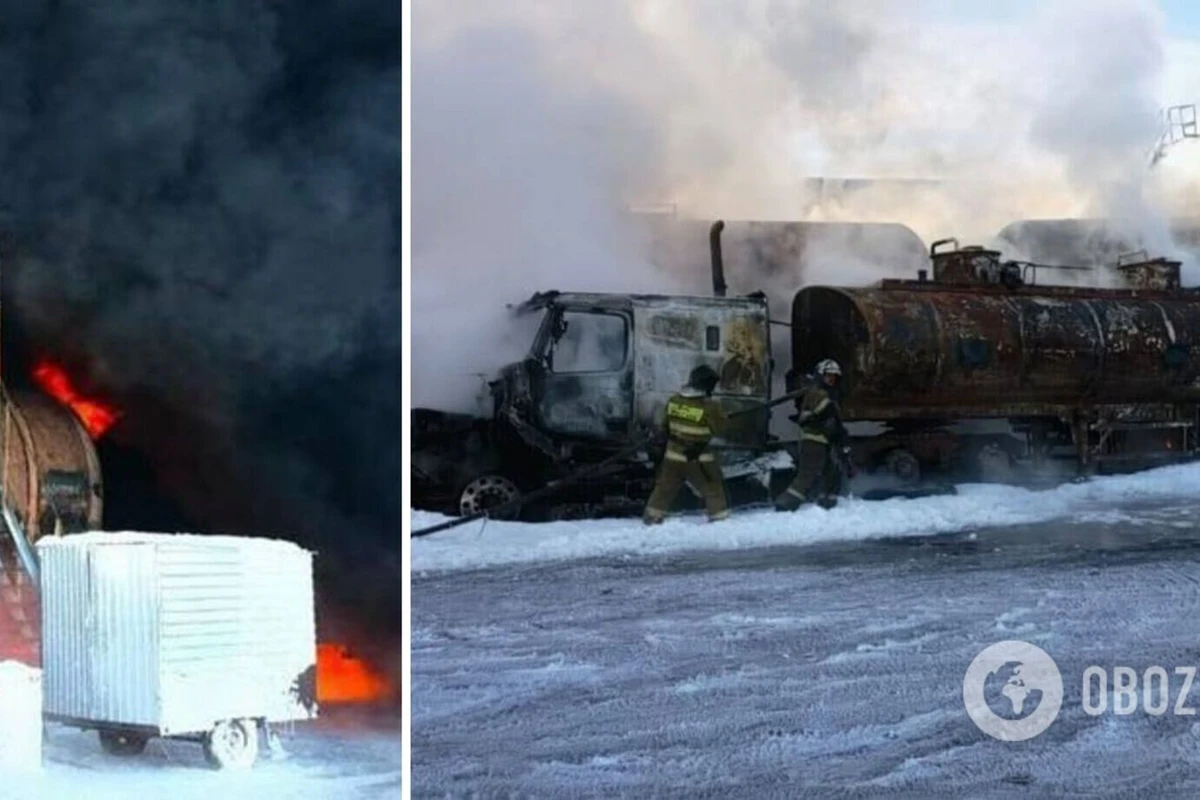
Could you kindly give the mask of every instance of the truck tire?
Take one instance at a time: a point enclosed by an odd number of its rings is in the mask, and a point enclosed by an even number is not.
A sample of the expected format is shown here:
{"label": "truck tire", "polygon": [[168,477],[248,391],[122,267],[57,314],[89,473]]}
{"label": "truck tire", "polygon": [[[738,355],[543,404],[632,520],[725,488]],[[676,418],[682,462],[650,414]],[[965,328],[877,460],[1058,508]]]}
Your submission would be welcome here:
{"label": "truck tire", "polygon": [[[461,516],[467,516],[481,512],[489,508],[518,499],[521,495],[520,490],[513,481],[497,473],[488,473],[475,478],[464,486],[458,497],[458,511]],[[495,515],[499,520],[517,517],[519,507]]]}

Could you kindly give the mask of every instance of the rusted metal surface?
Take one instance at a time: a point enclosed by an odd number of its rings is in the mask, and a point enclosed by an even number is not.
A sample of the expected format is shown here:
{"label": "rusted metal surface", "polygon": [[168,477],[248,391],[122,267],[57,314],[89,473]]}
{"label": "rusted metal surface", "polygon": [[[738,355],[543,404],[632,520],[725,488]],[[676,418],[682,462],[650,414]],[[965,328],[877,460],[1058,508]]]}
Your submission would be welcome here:
{"label": "rusted metal surface", "polygon": [[23,524],[31,541],[57,531],[68,532],[99,528],[102,520],[102,482],[99,461],[92,442],[76,417],[67,409],[46,396],[35,393],[16,393],[8,410],[8,421],[0,435],[0,445],[3,449],[5,494]]}
{"label": "rusted metal surface", "polygon": [[851,420],[930,416],[1000,417],[1055,415],[1090,406],[1195,403],[1200,400],[1200,296],[1186,291],[1132,290],[1062,287],[945,286],[934,283],[891,281],[874,288],[854,289],[811,287],[796,294],[793,305],[793,356],[798,368],[806,369],[822,357],[834,357],[846,368],[844,407]]}
{"label": "rusted metal surface", "polygon": [[[934,282],[941,284],[992,284],[1001,282],[1001,265],[999,260],[1000,252],[975,246],[959,249],[957,239],[945,239],[932,243],[930,251]],[[939,245],[951,243],[956,246],[952,249],[939,249]]]}

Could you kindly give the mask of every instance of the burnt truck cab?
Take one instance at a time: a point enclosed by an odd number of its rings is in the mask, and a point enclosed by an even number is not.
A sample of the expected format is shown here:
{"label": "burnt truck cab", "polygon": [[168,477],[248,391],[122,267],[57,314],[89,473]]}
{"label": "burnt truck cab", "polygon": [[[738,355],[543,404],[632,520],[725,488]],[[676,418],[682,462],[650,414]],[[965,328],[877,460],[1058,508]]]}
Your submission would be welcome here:
{"label": "burnt truck cab", "polygon": [[[451,485],[442,485],[443,510],[466,514],[521,495],[618,453],[661,424],[667,399],[683,387],[692,369],[702,364],[712,366],[721,378],[714,394],[729,411],[769,401],[773,364],[770,348],[768,301],[764,295],[724,297],[558,292],[540,292],[511,310],[515,316],[542,315],[526,358],[503,367],[489,384],[492,406],[490,420],[461,421],[451,428],[458,444],[474,436],[475,447],[454,450]],[[574,505],[579,515],[593,516],[608,509],[629,512],[643,504],[652,484],[655,454],[641,449],[614,463],[611,470],[572,489],[569,496],[554,498],[556,505]],[[746,473],[761,477],[760,459],[772,450],[766,414],[739,414],[713,445],[730,478]],[[414,461],[429,474],[440,470],[428,453],[414,452]],[[414,451],[420,451],[420,436],[414,436]]]}
{"label": "burnt truck cab", "polygon": [[[715,393],[731,409],[768,401],[771,374],[767,305],[765,297],[725,298],[544,292],[521,306],[517,313],[543,312],[542,322],[526,360],[502,369],[500,379],[491,384],[496,413],[527,433],[526,425],[557,441],[565,455],[573,448],[623,447],[636,435],[661,423],[665,402],[686,383],[690,371],[703,363],[714,368],[721,378]],[[760,415],[746,415],[755,418],[715,444],[728,458],[738,459],[741,449],[762,449],[767,433]],[[529,443],[539,448],[546,443],[535,437]]]}

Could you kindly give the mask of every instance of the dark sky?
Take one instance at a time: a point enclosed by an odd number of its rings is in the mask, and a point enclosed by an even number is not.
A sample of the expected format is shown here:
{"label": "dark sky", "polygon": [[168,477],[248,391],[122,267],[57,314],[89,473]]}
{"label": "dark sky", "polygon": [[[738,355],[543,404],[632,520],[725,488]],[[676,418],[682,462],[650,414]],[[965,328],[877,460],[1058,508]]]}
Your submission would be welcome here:
{"label": "dark sky", "polygon": [[7,379],[19,382],[27,357],[43,350],[61,361],[88,390],[113,399],[126,413],[105,449],[125,454],[109,472],[140,459],[162,496],[140,505],[128,495],[110,498],[119,519],[153,522],[155,502],[178,509],[160,520],[214,531],[288,536],[318,549],[327,593],[377,624],[399,625],[400,431],[400,6],[393,0],[285,1],[200,0],[0,0],[0,221],[16,243],[16,256],[2,265]]}

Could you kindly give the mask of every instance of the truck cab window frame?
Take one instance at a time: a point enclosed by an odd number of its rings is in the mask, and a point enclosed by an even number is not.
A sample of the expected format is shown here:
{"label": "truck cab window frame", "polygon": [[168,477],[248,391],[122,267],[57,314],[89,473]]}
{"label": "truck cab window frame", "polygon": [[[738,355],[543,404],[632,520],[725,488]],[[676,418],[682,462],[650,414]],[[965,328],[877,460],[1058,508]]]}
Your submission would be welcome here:
{"label": "truck cab window frame", "polygon": [[[572,307],[556,307],[550,310],[538,335],[538,354],[549,373],[559,375],[611,374],[623,371],[628,364],[631,326],[627,315],[614,311]],[[618,350],[611,344],[619,335],[620,341],[619,359],[615,357]],[[610,330],[605,331],[596,329],[603,325],[611,326]],[[561,330],[557,329],[564,321],[567,325]],[[590,329],[580,325],[592,322]],[[574,350],[565,349],[574,343]],[[564,358],[572,359],[564,362]]]}

